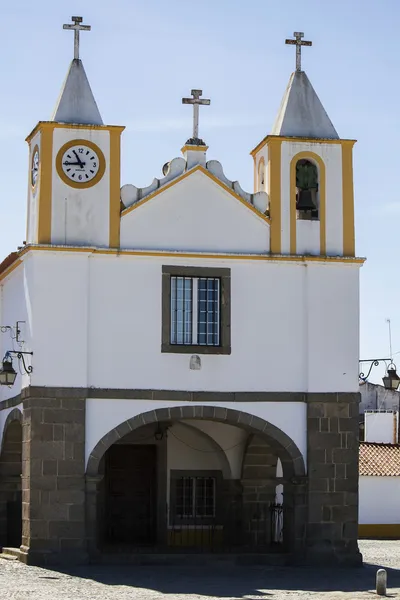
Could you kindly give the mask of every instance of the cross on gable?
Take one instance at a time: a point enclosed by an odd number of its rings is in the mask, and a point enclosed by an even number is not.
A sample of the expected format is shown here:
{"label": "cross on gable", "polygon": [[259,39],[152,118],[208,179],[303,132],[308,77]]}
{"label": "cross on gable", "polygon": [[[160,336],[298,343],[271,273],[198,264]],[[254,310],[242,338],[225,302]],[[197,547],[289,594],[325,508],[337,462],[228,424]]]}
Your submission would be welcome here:
{"label": "cross on gable", "polygon": [[191,90],[192,98],[182,98],[182,104],[189,104],[193,105],[193,140],[199,140],[199,132],[198,134],[199,126],[199,105],[210,105],[210,99],[201,99],[200,96],[204,93],[200,90],[195,89]]}
{"label": "cross on gable", "polygon": [[83,18],[78,16],[72,16],[71,19],[73,22],[73,24],[64,24],[62,29],[69,30],[74,30],[74,59],[79,59],[79,41],[80,43],[79,35],[80,31],[90,31],[92,26],[86,25],[82,25]]}
{"label": "cross on gable", "polygon": [[285,40],[285,43],[291,45],[296,45],[296,71],[299,72],[301,71],[301,46],[312,46],[312,41],[303,41],[304,33],[302,32],[294,32],[293,35],[295,38],[294,40],[288,39]]}

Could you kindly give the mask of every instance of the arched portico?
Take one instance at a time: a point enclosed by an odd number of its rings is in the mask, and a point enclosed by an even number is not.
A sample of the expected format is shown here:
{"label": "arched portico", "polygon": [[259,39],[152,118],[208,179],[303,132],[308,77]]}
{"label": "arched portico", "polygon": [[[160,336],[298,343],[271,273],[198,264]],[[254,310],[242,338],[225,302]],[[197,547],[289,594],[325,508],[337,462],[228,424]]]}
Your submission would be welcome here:
{"label": "arched portico", "polygon": [[[212,535],[220,544],[230,535],[230,539],[246,530],[247,545],[252,547],[253,539],[264,540],[264,545],[271,540],[270,505],[274,504],[276,484],[285,482],[285,506],[289,507],[285,518],[286,546],[294,546],[296,534],[296,504],[295,481],[304,484],[305,466],[303,456],[293,440],[279,428],[260,418],[242,411],[211,406],[195,405],[157,409],[133,417],[121,423],[102,438],[90,454],[86,471],[87,493],[87,529],[90,552],[96,553],[104,540],[115,540],[115,528],[124,527],[124,543],[128,544],[127,528],[137,533],[146,521],[157,521],[147,539],[145,535],[149,528],[143,530],[138,539],[146,539],[159,547],[188,543],[182,532],[190,529],[191,543],[199,539],[201,513],[201,536],[207,529],[207,540]],[[120,510],[124,503],[130,506],[130,515],[136,511],[131,507],[136,503],[142,503],[137,521],[128,525],[122,514],[110,524],[108,513]],[[235,452],[235,460],[240,462],[237,478],[232,477],[226,453]],[[196,433],[196,424],[200,429],[202,423],[212,425],[223,442],[213,439],[207,440],[206,427]],[[282,466],[283,478],[276,480],[276,467],[278,458]],[[132,487],[131,493],[121,502],[122,489]],[[233,444],[229,441],[234,431],[240,441]],[[209,496],[212,507],[206,505],[205,495]],[[109,501],[109,493],[117,493],[113,501]],[[145,480],[153,481],[147,489],[144,484]],[[153,503],[154,509],[150,516],[148,507]],[[193,434],[193,439],[181,439]],[[186,505],[193,503],[193,511]],[[197,509],[197,502],[204,504]],[[111,526],[114,538],[109,532]],[[168,431],[166,436],[159,434]]]}

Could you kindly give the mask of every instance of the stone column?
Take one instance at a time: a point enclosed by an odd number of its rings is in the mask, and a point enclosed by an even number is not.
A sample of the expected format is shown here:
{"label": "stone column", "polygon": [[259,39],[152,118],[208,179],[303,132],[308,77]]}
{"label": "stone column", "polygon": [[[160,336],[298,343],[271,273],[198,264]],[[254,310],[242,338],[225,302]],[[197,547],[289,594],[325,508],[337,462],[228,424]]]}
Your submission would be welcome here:
{"label": "stone column", "polygon": [[359,444],[358,440],[359,428],[359,393],[333,393],[331,394],[309,394],[307,400],[308,454],[308,514],[306,536],[307,551],[306,555],[307,561],[320,564],[361,565],[362,559],[358,546],[358,474]]}
{"label": "stone column", "polygon": [[104,512],[104,489],[102,489],[102,485],[104,482],[104,474],[100,474],[96,476],[86,476],[85,480],[86,486],[86,533],[88,554],[90,558],[94,558],[100,554],[100,549],[104,532],[100,530],[100,519]]}
{"label": "stone column", "polygon": [[85,397],[65,397],[62,389],[57,392],[52,391],[53,397],[46,397],[47,388],[28,388],[24,400],[22,471],[23,528],[22,535],[21,560],[29,564],[83,563],[87,557],[85,524]]}

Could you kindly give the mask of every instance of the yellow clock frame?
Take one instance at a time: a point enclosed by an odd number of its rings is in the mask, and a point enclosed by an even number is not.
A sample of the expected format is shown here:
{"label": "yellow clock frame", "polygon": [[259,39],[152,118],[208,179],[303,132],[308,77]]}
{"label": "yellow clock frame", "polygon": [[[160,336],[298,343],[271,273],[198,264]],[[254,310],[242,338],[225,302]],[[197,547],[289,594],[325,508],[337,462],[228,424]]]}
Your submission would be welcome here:
{"label": "yellow clock frame", "polygon": [[[40,152],[38,144],[36,144],[33,149],[31,154],[30,163],[30,167],[29,178],[31,187],[33,192],[35,193],[37,189],[39,179],[40,175]],[[35,184],[33,184],[32,179],[33,160],[36,153],[37,152],[39,156],[39,163],[37,176]]]}
{"label": "yellow clock frame", "polygon": [[[56,169],[59,176],[64,183],[74,188],[82,189],[89,188],[97,184],[102,178],[105,171],[106,163],[104,155],[101,149],[91,141],[83,139],[74,139],[64,144],[58,151],[56,159]],[[71,181],[65,174],[62,168],[62,159],[65,152],[71,147],[78,145],[83,145],[88,147],[97,154],[99,161],[99,168],[97,174],[90,181],[86,182]]]}

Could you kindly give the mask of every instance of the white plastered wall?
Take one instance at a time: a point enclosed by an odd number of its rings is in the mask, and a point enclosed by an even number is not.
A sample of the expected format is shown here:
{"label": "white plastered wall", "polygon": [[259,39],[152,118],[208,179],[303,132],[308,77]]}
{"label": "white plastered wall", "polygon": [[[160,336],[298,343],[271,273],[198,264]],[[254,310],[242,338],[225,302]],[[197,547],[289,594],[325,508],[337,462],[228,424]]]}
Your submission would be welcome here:
{"label": "white plastered wall", "polygon": [[121,223],[121,248],[136,249],[187,251],[200,252],[220,252],[265,253],[269,251],[269,224],[201,171],[195,171],[189,176],[163,191],[157,196],[122,216]]}
{"label": "white plastered wall", "polygon": [[[26,256],[26,260],[15,268],[0,284],[0,325],[14,327],[11,332],[8,330],[0,334],[0,360],[2,360],[7,351],[31,351],[33,330],[32,307],[34,287],[33,276],[33,263],[32,256]],[[30,378],[20,366],[18,358],[12,357],[14,367],[18,374],[15,383],[12,387],[0,386],[1,400],[16,396],[22,389],[30,384]],[[21,344],[15,340],[15,329],[17,321],[19,322]],[[32,364],[32,358],[26,355],[25,359],[27,365]]]}
{"label": "white plastered wall", "polygon": [[[50,250],[29,252],[24,257],[24,277],[14,290],[11,275],[3,284],[3,322],[26,320],[34,335],[32,386],[223,391],[314,392],[358,392],[358,265],[309,262],[291,263],[254,260],[244,260],[104,255],[87,252],[59,252]],[[201,371],[189,370],[190,354],[161,353],[161,282],[163,265],[226,267],[231,268],[231,355],[201,355]],[[19,376],[11,394],[18,394]],[[2,389],[3,398],[10,396]]]}
{"label": "white plastered wall", "polygon": [[[110,135],[108,130],[86,129],[55,128],[53,135],[53,166],[52,189],[52,229],[51,238],[52,244],[71,245],[78,245],[108,247],[109,243],[110,186],[110,172],[109,168],[110,150]],[[57,173],[55,165],[58,152],[64,144],[75,139],[85,139],[99,146],[105,156],[106,166],[102,179],[94,186],[83,189],[78,189],[70,186],[63,182]]]}
{"label": "white plastered wall", "polygon": [[399,509],[400,499],[400,477],[359,476],[359,524],[400,524],[400,513]]}

